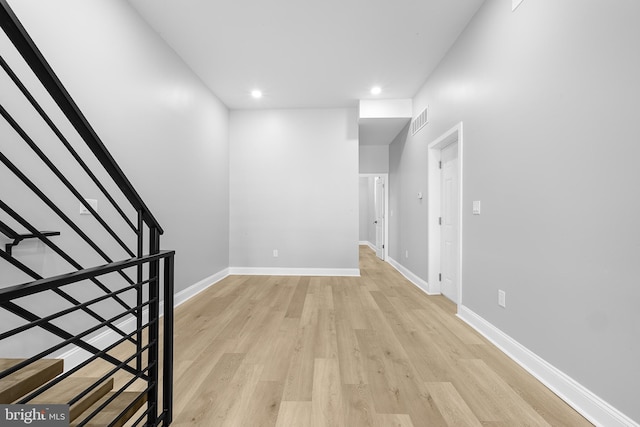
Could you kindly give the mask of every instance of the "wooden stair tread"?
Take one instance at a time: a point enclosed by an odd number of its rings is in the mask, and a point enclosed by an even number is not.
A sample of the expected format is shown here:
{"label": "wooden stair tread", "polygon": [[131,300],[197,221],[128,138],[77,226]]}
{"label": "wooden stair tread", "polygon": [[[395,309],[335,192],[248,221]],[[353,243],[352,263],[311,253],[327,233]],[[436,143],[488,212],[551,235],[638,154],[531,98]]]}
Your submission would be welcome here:
{"label": "wooden stair tread", "polygon": [[[146,401],[147,393],[135,392],[123,392],[112,402],[85,425],[88,427],[103,427],[111,424],[125,408],[133,402],[135,403],[114,425],[114,427],[122,427],[142,406]],[[75,427],[107,400],[111,398],[116,393],[110,392],[100,399],[84,412],[75,420],[70,423],[70,427]]]}
{"label": "wooden stair tread", "polygon": [[[86,389],[93,385],[96,380],[95,378],[70,377],[65,379],[29,402],[31,404],[66,404],[72,399]],[[111,378],[100,385],[76,403],[70,407],[69,416],[70,420],[72,421],[113,389],[114,380]]]}
{"label": "wooden stair tread", "polygon": [[[34,362],[28,366],[0,380],[0,404],[7,404],[13,402],[54,378],[63,372],[63,359],[42,359]],[[10,368],[23,361],[23,359],[0,359],[0,372]]]}

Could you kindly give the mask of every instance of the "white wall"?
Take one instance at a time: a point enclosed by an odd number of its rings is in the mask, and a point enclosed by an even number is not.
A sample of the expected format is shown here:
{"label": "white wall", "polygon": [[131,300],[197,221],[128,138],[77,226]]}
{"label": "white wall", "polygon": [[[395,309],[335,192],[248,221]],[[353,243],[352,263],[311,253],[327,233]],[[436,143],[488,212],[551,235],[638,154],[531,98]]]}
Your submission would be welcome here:
{"label": "white wall", "polygon": [[[161,240],[163,248],[176,250],[176,291],[228,267],[228,110],[124,0],[62,0],[54,2],[43,0],[11,0],[9,3],[74,99],[165,230]],[[108,203],[95,192],[84,197],[99,198],[100,207]],[[69,208],[77,213],[76,202]]]}
{"label": "white wall", "polygon": [[[429,124],[414,137],[401,137],[391,145],[390,170],[392,222],[390,249],[392,257],[426,280],[427,207],[412,195],[427,188],[427,145],[460,121],[464,122],[463,277],[463,304],[486,320],[634,420],[640,423],[640,408],[637,404],[640,380],[640,312],[637,307],[640,296],[640,244],[640,199],[638,194],[640,148],[636,127],[640,89],[640,28],[636,22],[640,12],[640,3],[628,0],[600,1],[526,1],[512,14],[510,2],[488,0],[414,99],[414,114],[429,106]],[[506,310],[497,306],[497,289],[506,290]],[[472,216],[472,200],[482,200],[482,216]],[[407,248],[411,254],[408,260],[401,256]]]}
{"label": "white wall", "polygon": [[408,118],[412,117],[412,99],[387,99],[383,100],[359,100],[359,119],[374,118]]}
{"label": "white wall", "polygon": [[[311,109],[307,110],[280,110],[232,111],[230,118],[230,160],[231,170],[230,193],[230,266],[236,268],[258,268],[350,270],[358,269],[358,221],[359,201],[357,119],[356,109]],[[279,250],[279,257],[273,257],[273,249]]]}

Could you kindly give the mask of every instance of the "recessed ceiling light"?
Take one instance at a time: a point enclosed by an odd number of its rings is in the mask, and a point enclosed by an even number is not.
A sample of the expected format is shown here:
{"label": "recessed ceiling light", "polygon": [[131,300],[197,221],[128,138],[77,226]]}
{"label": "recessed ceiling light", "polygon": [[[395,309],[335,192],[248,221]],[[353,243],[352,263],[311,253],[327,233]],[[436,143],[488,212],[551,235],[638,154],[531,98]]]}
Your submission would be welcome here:
{"label": "recessed ceiling light", "polygon": [[378,86],[376,86],[371,89],[371,94],[376,95],[380,94],[381,92],[381,88]]}
{"label": "recessed ceiling light", "polygon": [[251,93],[251,95],[252,97],[257,99],[262,97],[262,92],[259,90],[253,90]]}

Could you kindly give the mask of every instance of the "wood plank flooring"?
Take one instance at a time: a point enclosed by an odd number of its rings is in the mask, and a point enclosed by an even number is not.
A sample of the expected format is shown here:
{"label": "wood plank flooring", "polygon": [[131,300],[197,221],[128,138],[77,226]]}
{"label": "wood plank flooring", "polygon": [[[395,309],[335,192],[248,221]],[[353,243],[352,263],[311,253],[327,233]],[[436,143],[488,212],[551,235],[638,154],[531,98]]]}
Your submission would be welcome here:
{"label": "wood plank flooring", "polygon": [[512,426],[591,426],[588,422],[559,398],[455,316],[455,305],[442,296],[426,296],[388,264],[377,259],[369,248],[361,247],[360,258],[361,277],[308,277],[230,276],[180,306],[176,311],[175,333],[174,426],[366,427]]}
{"label": "wood plank flooring", "polygon": [[179,307],[176,318],[175,426],[346,426],[350,427],[369,426],[582,426],[591,425],[571,408],[454,315],[455,306],[443,297],[427,297],[387,264],[378,260],[370,249],[361,247],[361,278],[231,276]]}

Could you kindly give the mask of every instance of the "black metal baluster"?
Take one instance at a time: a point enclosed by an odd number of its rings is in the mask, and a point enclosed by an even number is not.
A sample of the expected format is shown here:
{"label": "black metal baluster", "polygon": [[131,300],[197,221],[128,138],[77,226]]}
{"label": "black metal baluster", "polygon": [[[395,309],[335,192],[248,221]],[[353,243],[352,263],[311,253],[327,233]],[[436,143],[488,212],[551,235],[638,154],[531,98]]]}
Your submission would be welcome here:
{"label": "black metal baluster", "polygon": [[172,255],[164,259],[164,300],[163,359],[163,409],[165,413],[164,425],[168,425],[172,422],[173,382],[173,345],[174,323],[174,256]]}
{"label": "black metal baluster", "polygon": [[[159,323],[156,322],[150,326],[148,332],[150,348],[148,352],[148,365],[152,367],[149,373],[149,387],[148,404],[149,414],[148,423],[151,425],[156,425],[158,416],[158,378],[159,372],[158,368],[159,350],[158,346],[159,330]],[[149,265],[149,276],[155,278],[149,285],[149,300],[153,300],[157,302],[149,305],[149,319],[159,319],[159,289],[160,281],[158,276],[159,270],[159,260],[154,260]],[[149,228],[149,250],[150,254],[155,254],[159,252],[159,234],[157,228]]]}
{"label": "black metal baluster", "polygon": [[[137,336],[137,347],[138,355],[136,359],[136,365],[138,370],[140,370],[142,365],[142,355],[140,351],[143,340],[142,330],[143,314],[142,310],[139,310],[136,314],[136,321],[137,329],[140,331]],[[144,225],[142,211],[138,211],[137,245],[137,249],[138,257],[142,257],[144,250],[144,244],[143,240],[144,236]],[[136,304],[140,306],[143,299],[143,288],[141,287],[136,290]],[[137,281],[142,283],[143,277],[143,265],[141,264],[137,266]]]}

